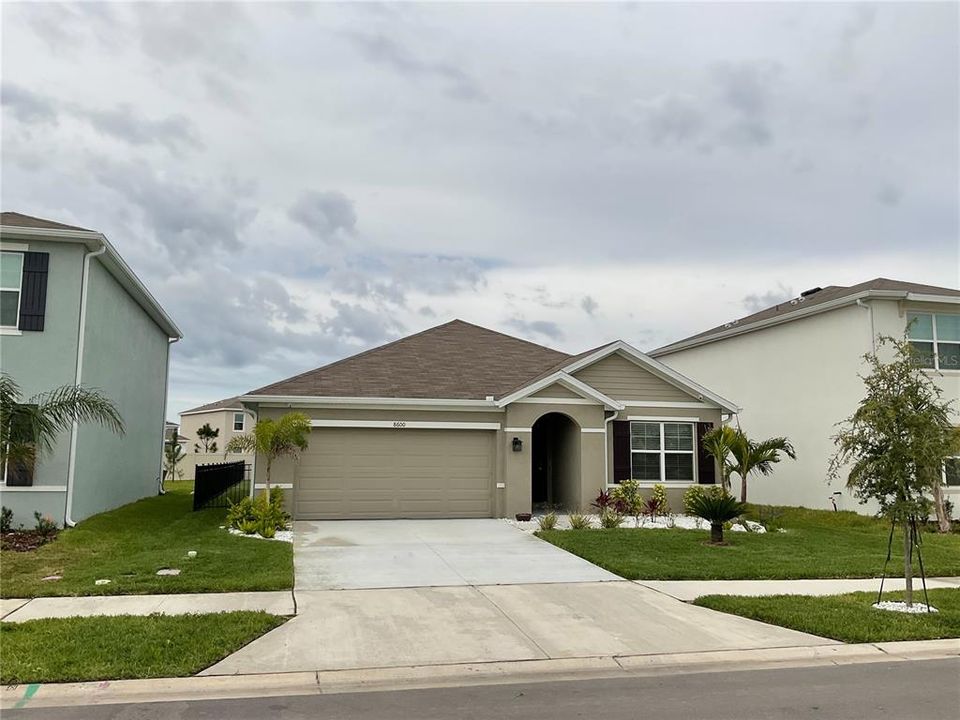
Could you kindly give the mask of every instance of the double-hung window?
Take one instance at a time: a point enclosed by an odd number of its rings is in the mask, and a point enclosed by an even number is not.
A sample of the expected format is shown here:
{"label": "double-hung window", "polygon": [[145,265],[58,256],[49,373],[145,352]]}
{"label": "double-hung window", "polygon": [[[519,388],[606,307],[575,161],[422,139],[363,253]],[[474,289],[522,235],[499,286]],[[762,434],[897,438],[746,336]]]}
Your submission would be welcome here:
{"label": "double-hung window", "polygon": [[942,370],[960,370],[960,314],[908,312],[907,317],[907,333],[910,344],[917,353],[917,360],[921,367]]}
{"label": "double-hung window", "polygon": [[233,414],[233,430],[237,432],[242,432],[245,428],[245,416],[243,412],[238,412]]}
{"label": "double-hung window", "polygon": [[11,252],[5,251],[0,254],[0,327],[8,329],[16,329],[19,321],[24,254],[20,252]]}
{"label": "double-hung window", "polygon": [[693,423],[679,422],[632,421],[630,426],[631,478],[643,482],[694,482],[694,465],[695,431]]}

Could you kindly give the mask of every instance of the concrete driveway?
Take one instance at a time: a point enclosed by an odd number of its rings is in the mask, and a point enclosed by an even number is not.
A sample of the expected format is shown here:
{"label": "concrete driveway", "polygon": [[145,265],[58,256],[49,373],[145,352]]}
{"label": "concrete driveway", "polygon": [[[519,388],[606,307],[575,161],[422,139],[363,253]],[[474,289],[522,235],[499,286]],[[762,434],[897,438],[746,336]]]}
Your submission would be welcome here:
{"label": "concrete driveway", "polygon": [[490,519],[444,520],[297,521],[294,525],[295,587],[297,591],[486,585],[540,583],[616,581],[620,578],[584,560],[517,529],[502,520]]}
{"label": "concrete driveway", "polygon": [[837,644],[829,640],[690,605],[628,581],[515,585],[400,588],[372,590],[296,591],[299,615],[200,674],[209,675],[307,671],[619,656]]}

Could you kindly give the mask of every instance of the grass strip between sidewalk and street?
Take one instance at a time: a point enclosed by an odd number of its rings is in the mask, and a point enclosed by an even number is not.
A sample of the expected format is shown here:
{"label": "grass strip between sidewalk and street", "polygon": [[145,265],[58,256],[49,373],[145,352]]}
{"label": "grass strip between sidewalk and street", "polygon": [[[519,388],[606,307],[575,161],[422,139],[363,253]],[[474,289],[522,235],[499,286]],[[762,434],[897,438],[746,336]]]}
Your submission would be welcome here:
{"label": "grass strip between sidewalk and street", "polygon": [[5,685],[32,683],[179,677],[193,675],[285,622],[284,618],[262,612],[238,611],[212,614],[131,616],[104,616],[31,620],[23,623],[0,623],[0,681]]}
{"label": "grass strip between sidewalk and street", "polygon": [[[762,534],[728,531],[724,533],[725,546],[708,546],[709,530],[641,529],[632,528],[540,531],[538,537],[627,579],[669,580],[849,578],[879,577],[883,571],[890,527],[888,522],[850,512],[837,512],[784,507],[752,506],[747,518],[762,521],[770,530]],[[924,533],[922,548],[927,577],[960,575],[960,534]],[[903,545],[894,538],[894,556],[887,570],[889,575],[903,569],[896,553]],[[624,525],[632,523],[633,518],[626,518]]]}
{"label": "grass strip between sidewalk and street", "polygon": [[[908,614],[872,608],[877,598],[876,593],[861,592],[829,596],[811,596],[783,595],[756,597],[717,595],[704,596],[697,599],[694,604],[715,610],[832,639],[853,643],[867,643],[915,640],[928,640],[960,637],[960,589],[930,589],[929,594],[930,604],[940,612],[933,613]],[[903,600],[903,592],[884,593],[883,600]],[[914,594],[914,602],[924,603],[924,596],[918,581]]]}
{"label": "grass strip between sidewalk and street", "polygon": [[[226,509],[211,509],[194,512],[192,508],[192,482],[168,483],[166,495],[150,497],[86,519],[73,528],[62,531],[53,542],[29,552],[3,551],[0,555],[0,595],[8,599],[50,596],[261,591],[285,590],[293,586],[293,554],[291,543],[234,536],[219,527],[224,524]],[[155,572],[164,568],[180,569],[178,576],[157,576]],[[188,550],[197,550],[197,557],[191,560],[186,557]],[[109,580],[109,584],[95,585],[97,579]],[[62,576],[60,580],[42,580],[50,576]]]}

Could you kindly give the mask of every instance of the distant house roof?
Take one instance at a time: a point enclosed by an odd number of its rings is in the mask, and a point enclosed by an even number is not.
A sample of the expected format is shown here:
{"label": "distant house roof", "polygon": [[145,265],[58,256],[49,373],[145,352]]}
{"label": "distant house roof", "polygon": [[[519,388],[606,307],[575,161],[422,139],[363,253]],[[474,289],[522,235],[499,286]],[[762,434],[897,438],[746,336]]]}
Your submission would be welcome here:
{"label": "distant house roof", "polygon": [[235,410],[239,411],[243,409],[239,397],[235,396],[196,407],[179,413],[180,416],[189,415],[228,410]]}
{"label": "distant house roof", "polygon": [[731,412],[736,412],[736,406],[622,342],[616,341],[577,355],[572,355],[459,320],[455,320],[250,392],[238,400],[251,402],[300,397],[314,399],[333,398],[486,401],[493,407],[508,404],[554,382],[571,386],[578,393],[616,409],[623,409],[621,404],[569,375],[584,365],[616,352],[621,354],[696,397],[703,397]]}
{"label": "distant house roof", "polygon": [[909,296],[928,296],[921,299],[936,297],[960,298],[960,290],[882,278],[877,278],[852,286],[829,286],[804,293],[799,297],[788,300],[760,311],[696,334],[649,352],[651,356],[656,357],[764,327],[853,303],[859,299],[880,298],[905,299]]}
{"label": "distant house roof", "polygon": [[77,230],[87,232],[95,232],[88,229],[61,223],[16,212],[8,211],[0,213],[0,224],[11,227],[55,229]]}
{"label": "distant house roof", "polygon": [[0,236],[5,240],[15,240],[81,243],[91,251],[105,249],[104,253],[97,258],[103,266],[170,338],[181,339],[183,333],[102,233],[80,227],[10,211],[0,212]]}

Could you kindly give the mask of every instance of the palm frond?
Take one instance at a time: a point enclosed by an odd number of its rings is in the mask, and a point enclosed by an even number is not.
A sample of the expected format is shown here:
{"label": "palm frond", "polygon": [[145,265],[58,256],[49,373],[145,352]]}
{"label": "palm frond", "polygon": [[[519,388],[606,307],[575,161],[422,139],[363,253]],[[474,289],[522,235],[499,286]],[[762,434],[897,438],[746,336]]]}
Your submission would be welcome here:
{"label": "palm frond", "polygon": [[98,424],[118,434],[124,434],[123,421],[115,405],[99,391],[81,386],[62,386],[51,391],[39,394],[30,399],[29,404],[35,404],[51,425],[61,432],[71,427],[73,422]]}

